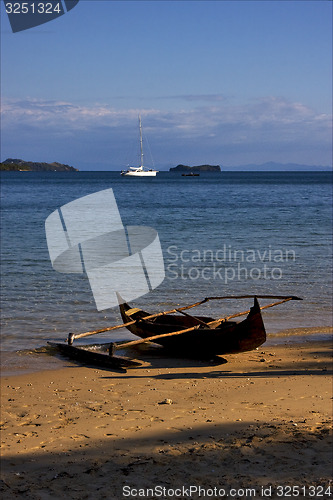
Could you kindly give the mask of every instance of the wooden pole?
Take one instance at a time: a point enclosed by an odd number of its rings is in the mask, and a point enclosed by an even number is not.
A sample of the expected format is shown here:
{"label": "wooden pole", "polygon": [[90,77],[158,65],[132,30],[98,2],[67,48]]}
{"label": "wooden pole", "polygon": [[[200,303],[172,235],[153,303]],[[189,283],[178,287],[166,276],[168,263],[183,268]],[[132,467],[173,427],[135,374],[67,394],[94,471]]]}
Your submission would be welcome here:
{"label": "wooden pole", "polygon": [[209,328],[211,328],[210,327],[209,323],[205,322],[200,319],[185,312],[180,309],[176,309],[176,311],[196,321],[200,324]]}
{"label": "wooden pole", "polygon": [[[263,306],[260,307],[260,310],[262,310],[281,304],[288,301],[293,300],[293,297],[287,297],[289,298],[284,298],[283,300],[270,304]],[[246,311],[239,313],[234,314],[226,317],[225,318],[221,318],[215,321],[227,321],[234,318],[247,314],[251,311],[250,310],[246,310]],[[303,300],[301,299],[296,299],[299,300]]]}
{"label": "wooden pole", "polygon": [[205,301],[214,300],[235,299],[254,298],[254,297],[258,298],[267,299],[279,299],[298,300],[302,300],[302,299],[296,296],[289,296],[269,295],[244,295],[240,296],[224,296],[208,297],[204,299]]}
{"label": "wooden pole", "polygon": [[121,344],[114,344],[112,345],[112,349],[120,349],[129,347],[140,344],[145,342],[152,341],[157,340],[155,339],[163,338],[171,336],[175,336],[181,334],[198,329],[200,325],[196,325],[190,328],[179,330],[179,331],[162,334],[151,336],[152,337],[141,338],[137,340],[132,341]]}
{"label": "wooden pole", "polygon": [[[113,326],[100,329],[77,334],[74,334],[73,340],[76,339],[108,331],[112,331],[120,328],[130,326],[136,322],[136,320],[132,320],[132,321]],[[203,298],[203,300],[187,306],[184,306],[178,309],[174,309],[146,316],[142,318],[146,320],[165,315],[174,313],[178,311],[185,310],[195,307],[204,303],[208,300]]]}

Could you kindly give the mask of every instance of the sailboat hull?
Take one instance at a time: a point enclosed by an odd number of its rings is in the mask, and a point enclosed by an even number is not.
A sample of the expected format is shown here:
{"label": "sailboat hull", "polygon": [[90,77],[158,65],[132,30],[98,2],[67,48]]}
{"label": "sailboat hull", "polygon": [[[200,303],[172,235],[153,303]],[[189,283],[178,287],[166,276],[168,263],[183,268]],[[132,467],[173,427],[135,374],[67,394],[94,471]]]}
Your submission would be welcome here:
{"label": "sailboat hull", "polygon": [[157,173],[157,171],[128,171],[123,174],[124,176],[141,177],[155,177]]}

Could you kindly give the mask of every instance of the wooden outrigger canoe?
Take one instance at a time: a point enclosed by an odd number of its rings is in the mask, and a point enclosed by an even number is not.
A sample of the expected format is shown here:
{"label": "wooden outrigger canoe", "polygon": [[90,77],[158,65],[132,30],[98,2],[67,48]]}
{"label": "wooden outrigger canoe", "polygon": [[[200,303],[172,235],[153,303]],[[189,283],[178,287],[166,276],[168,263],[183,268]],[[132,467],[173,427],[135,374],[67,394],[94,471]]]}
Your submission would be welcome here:
{"label": "wooden outrigger canoe", "polygon": [[[171,351],[204,358],[210,356],[243,352],[252,350],[263,344],[266,340],[266,333],[258,301],[255,297],[254,304],[246,318],[242,322],[217,320],[211,317],[183,315],[166,315],[148,319],[149,313],[136,308],[131,308],[126,302],[119,306],[123,322],[128,323],[135,319],[135,323],[128,325],[127,330],[143,339],[147,340],[155,336],[159,337],[151,341],[159,344]],[[177,335],[178,331],[183,332]],[[163,334],[172,334],[166,336]]]}
{"label": "wooden outrigger canoe", "polygon": [[[119,297],[121,315],[123,320],[122,324],[77,334],[72,333],[68,335],[67,344],[54,344],[62,353],[88,363],[99,364],[110,367],[123,368],[141,365],[138,361],[114,355],[116,350],[123,349],[147,342],[158,343],[166,348],[172,353],[189,357],[206,358],[218,355],[230,354],[250,351],[262,345],[266,340],[266,332],[261,314],[261,310],[275,306],[291,300],[303,300],[295,296],[279,296],[265,295],[259,296],[247,295],[243,296],[209,297],[193,304],[154,314],[150,314],[138,308],[132,308]],[[193,316],[184,311],[213,300],[232,299],[242,299],[245,298],[254,298],[254,305],[248,310],[217,319],[206,316]],[[118,329],[124,327],[140,338],[136,341],[109,343],[109,355],[88,351],[80,347],[72,346],[74,340],[80,338]],[[273,298],[280,300],[260,307],[257,298]],[[243,321],[238,322],[229,320],[246,315]]]}

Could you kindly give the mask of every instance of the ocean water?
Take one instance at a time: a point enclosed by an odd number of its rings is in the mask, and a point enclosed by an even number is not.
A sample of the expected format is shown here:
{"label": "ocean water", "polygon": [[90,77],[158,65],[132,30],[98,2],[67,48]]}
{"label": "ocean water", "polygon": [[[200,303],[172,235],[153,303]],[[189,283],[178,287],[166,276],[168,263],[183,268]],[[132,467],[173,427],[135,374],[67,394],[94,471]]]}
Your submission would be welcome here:
{"label": "ocean water", "polygon": [[[267,332],[273,335],[288,330],[291,335],[321,332],[331,325],[332,277],[331,267],[332,243],[332,179],[330,173],[245,172],[212,174],[202,174],[198,177],[183,177],[178,173],[160,172],[156,178],[123,178],[116,172],[84,172],[62,173],[4,172],[1,176],[2,205],[1,212],[1,279],[2,290],[1,351],[37,348],[45,345],[48,340],[64,340],[69,332],[77,333],[121,323],[117,307],[98,312],[86,275],[59,273],[52,268],[45,237],[45,220],[54,210],[75,199],[109,188],[113,189],[123,224],[150,226],[158,232],[163,252],[166,276],[162,284],[132,304],[153,312],[169,309],[177,305],[187,305],[209,296],[242,295],[298,295],[303,301],[292,301],[262,312]],[[219,317],[248,309],[252,304],[251,299],[212,301],[191,311]],[[132,338],[125,329],[110,334],[104,333],[93,339],[99,342]],[[262,306],[269,301],[260,299]]]}

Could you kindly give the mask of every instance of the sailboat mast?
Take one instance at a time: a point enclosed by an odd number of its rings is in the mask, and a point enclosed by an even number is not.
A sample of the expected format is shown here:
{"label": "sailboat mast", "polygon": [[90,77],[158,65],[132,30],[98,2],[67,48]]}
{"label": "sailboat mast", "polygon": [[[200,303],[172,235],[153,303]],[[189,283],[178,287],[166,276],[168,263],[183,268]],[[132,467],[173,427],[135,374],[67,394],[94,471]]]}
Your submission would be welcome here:
{"label": "sailboat mast", "polygon": [[139,123],[140,141],[140,166],[143,167],[143,145],[142,132],[142,128],[141,117],[139,114]]}

